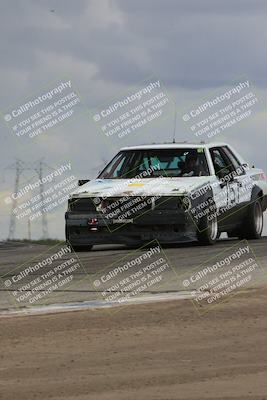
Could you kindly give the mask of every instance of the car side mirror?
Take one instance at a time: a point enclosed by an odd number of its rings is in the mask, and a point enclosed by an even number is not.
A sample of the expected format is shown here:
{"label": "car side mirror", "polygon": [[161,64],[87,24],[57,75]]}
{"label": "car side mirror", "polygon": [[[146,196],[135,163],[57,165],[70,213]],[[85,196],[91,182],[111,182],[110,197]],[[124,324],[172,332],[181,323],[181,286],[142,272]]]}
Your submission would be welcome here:
{"label": "car side mirror", "polygon": [[233,175],[229,172],[230,171],[224,168],[217,172],[217,176],[220,181],[220,187],[222,188],[226,186],[228,182],[230,182],[234,180],[234,179]]}
{"label": "car side mirror", "polygon": [[[244,169],[244,170],[248,170],[249,168],[249,164],[247,163],[243,163],[242,166]],[[252,168],[254,167],[253,165]]]}
{"label": "car side mirror", "polygon": [[[216,173],[217,177],[221,180],[224,180],[227,176],[231,177],[228,170],[227,170],[223,168],[221,169]],[[231,179],[226,179],[229,180]]]}

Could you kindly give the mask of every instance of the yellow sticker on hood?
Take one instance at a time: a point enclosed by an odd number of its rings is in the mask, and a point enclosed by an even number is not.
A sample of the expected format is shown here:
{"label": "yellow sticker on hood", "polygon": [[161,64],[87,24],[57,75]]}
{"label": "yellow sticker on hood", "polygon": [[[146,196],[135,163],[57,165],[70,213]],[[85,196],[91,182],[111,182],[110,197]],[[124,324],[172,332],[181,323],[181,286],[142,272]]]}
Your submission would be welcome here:
{"label": "yellow sticker on hood", "polygon": [[142,187],[145,185],[142,183],[131,183],[127,185],[129,186],[127,187]]}

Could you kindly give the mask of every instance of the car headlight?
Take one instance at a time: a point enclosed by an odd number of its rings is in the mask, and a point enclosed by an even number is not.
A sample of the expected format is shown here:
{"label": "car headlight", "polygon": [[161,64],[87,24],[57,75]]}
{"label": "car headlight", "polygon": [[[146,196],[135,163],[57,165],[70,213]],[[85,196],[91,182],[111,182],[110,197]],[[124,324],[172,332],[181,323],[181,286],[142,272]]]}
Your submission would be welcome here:
{"label": "car headlight", "polygon": [[185,196],[186,197],[183,197],[182,202],[182,206],[184,210],[184,211],[188,211],[192,208],[191,199],[189,197]]}

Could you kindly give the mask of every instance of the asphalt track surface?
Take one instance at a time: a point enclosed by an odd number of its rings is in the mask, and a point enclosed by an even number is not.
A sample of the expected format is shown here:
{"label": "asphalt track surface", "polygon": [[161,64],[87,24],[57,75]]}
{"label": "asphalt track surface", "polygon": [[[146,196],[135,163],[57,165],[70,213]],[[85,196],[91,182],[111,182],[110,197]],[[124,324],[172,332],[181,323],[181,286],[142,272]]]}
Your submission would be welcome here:
{"label": "asphalt track surface", "polygon": [[[95,246],[92,251],[66,254],[58,261],[54,261],[52,265],[48,264],[20,279],[16,278],[16,282],[12,281],[13,276],[18,277],[21,271],[30,266],[34,266],[56,252],[64,246],[64,242],[60,245],[55,247],[41,245],[1,242],[0,247],[0,272],[1,276],[0,299],[0,312],[11,310],[19,310],[47,305],[87,302],[94,304],[102,303],[105,305],[109,299],[114,300],[113,293],[117,292],[115,286],[109,294],[110,298],[102,294],[106,289],[110,288],[120,280],[127,278],[130,272],[122,273],[104,285],[99,277],[108,277],[109,272],[114,270],[118,265],[123,265],[127,262],[137,258],[147,252],[151,247],[156,248],[159,243],[153,242],[141,249],[122,246]],[[267,236],[259,240],[244,241],[236,240],[221,239],[213,246],[200,246],[195,243],[168,245],[161,247],[161,254],[168,263],[169,268],[163,272],[164,279],[158,284],[153,284],[130,298],[135,301],[145,297],[151,300],[164,297],[182,295],[182,298],[186,298],[190,291],[198,288],[199,283],[191,284],[188,290],[184,285],[184,280],[200,271],[206,266],[211,266],[234,253],[240,248],[249,247],[261,269],[259,277],[246,284],[239,290],[249,290],[261,285],[266,281],[267,263]],[[49,293],[45,292],[50,286],[43,287],[36,284],[37,289],[34,294],[42,293],[45,295],[30,303],[28,298],[21,298],[35,286],[31,283],[42,276],[47,275],[53,266],[58,265],[72,257],[78,262],[78,268],[70,273],[67,277],[71,276],[71,281],[66,283],[63,276],[63,285]],[[133,274],[139,271],[144,264],[143,260],[141,266],[138,264],[130,270]],[[49,276],[42,278],[41,283],[48,282]],[[154,255],[149,261],[153,261],[160,256]],[[6,281],[12,282],[9,287]],[[101,283],[97,288],[96,281]],[[233,266],[235,261],[231,260]],[[27,287],[29,283],[33,286]]]}
{"label": "asphalt track surface", "polygon": [[[267,238],[248,242],[263,270],[256,288],[249,282],[234,298],[230,298],[200,317],[188,300],[157,302],[152,303],[63,313],[63,308],[54,314],[45,311],[44,315],[14,316],[4,311],[12,306],[12,292],[3,286],[0,295],[0,338],[3,350],[1,354],[1,393],[3,399],[37,400],[66,400],[126,400],[144,399],[151,400],[266,400],[267,364],[266,335],[267,324],[266,309],[267,294],[266,277]],[[151,298],[182,292],[183,277],[193,272],[200,272],[204,265],[210,265],[241,246],[238,240],[223,240],[211,247],[200,247],[193,244],[170,246],[164,246],[164,251],[176,275],[167,270],[163,273],[168,279],[163,288],[155,288],[145,295]],[[127,257],[134,249],[113,246],[99,247],[92,251],[78,254],[84,269],[79,269],[72,274],[76,286],[65,288],[44,298],[47,304],[92,301],[100,294],[88,283],[102,271],[111,271],[110,263],[117,265],[122,257]],[[6,244],[0,244],[1,261],[0,268],[3,282],[25,269],[25,265],[33,265],[50,252],[47,246]],[[40,278],[40,270],[34,273],[34,279]],[[141,255],[141,251],[137,250],[135,255]],[[10,288],[14,291],[18,284]]]}

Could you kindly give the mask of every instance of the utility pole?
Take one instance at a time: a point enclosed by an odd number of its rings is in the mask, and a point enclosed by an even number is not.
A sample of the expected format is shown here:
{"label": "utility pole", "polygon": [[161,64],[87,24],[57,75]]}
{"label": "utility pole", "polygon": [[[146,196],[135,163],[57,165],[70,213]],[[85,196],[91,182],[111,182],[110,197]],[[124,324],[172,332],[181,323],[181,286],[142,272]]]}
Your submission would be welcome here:
{"label": "utility pole", "polygon": [[[29,169],[30,168],[26,167],[25,163],[20,160],[16,160],[16,162],[8,167],[6,168],[9,169],[15,169],[15,177],[14,194],[16,194],[17,193],[19,189],[19,185],[20,177],[22,173],[25,169]],[[16,220],[15,210],[17,206],[17,196],[12,196],[12,204],[10,216],[10,221],[9,228],[8,239],[14,239],[15,234]]]}
{"label": "utility pole", "polygon": [[31,221],[29,217],[27,222],[28,234],[28,239],[30,242],[31,238]]}
{"label": "utility pole", "polygon": [[[42,183],[40,185],[40,195],[41,203],[42,223],[42,239],[47,239],[49,235],[48,234],[48,227],[46,213],[44,210],[44,187]],[[45,163],[44,165],[43,161],[39,161],[37,169],[36,167],[34,168],[37,174],[40,181],[41,182],[42,182],[43,174],[43,170]]]}
{"label": "utility pole", "polygon": [[[15,170],[15,177],[14,194],[18,193],[20,184],[20,178],[22,174],[25,170],[35,171],[39,179],[40,183],[40,190],[39,188],[41,206],[40,209],[42,216],[42,239],[46,239],[49,237],[48,228],[47,217],[46,213],[44,209],[44,184],[42,183],[44,171],[45,169],[55,170],[41,160],[33,163],[26,163],[20,160],[17,160],[11,165],[5,168]],[[15,239],[16,219],[16,215],[15,210],[18,203],[17,196],[11,196],[12,200],[8,238],[9,239]],[[28,237],[31,241],[31,222],[28,218],[27,225]]]}
{"label": "utility pole", "polygon": [[174,104],[175,107],[174,112],[174,128],[173,135],[173,139],[172,143],[175,143],[176,141],[176,126],[177,116],[176,101]]}

